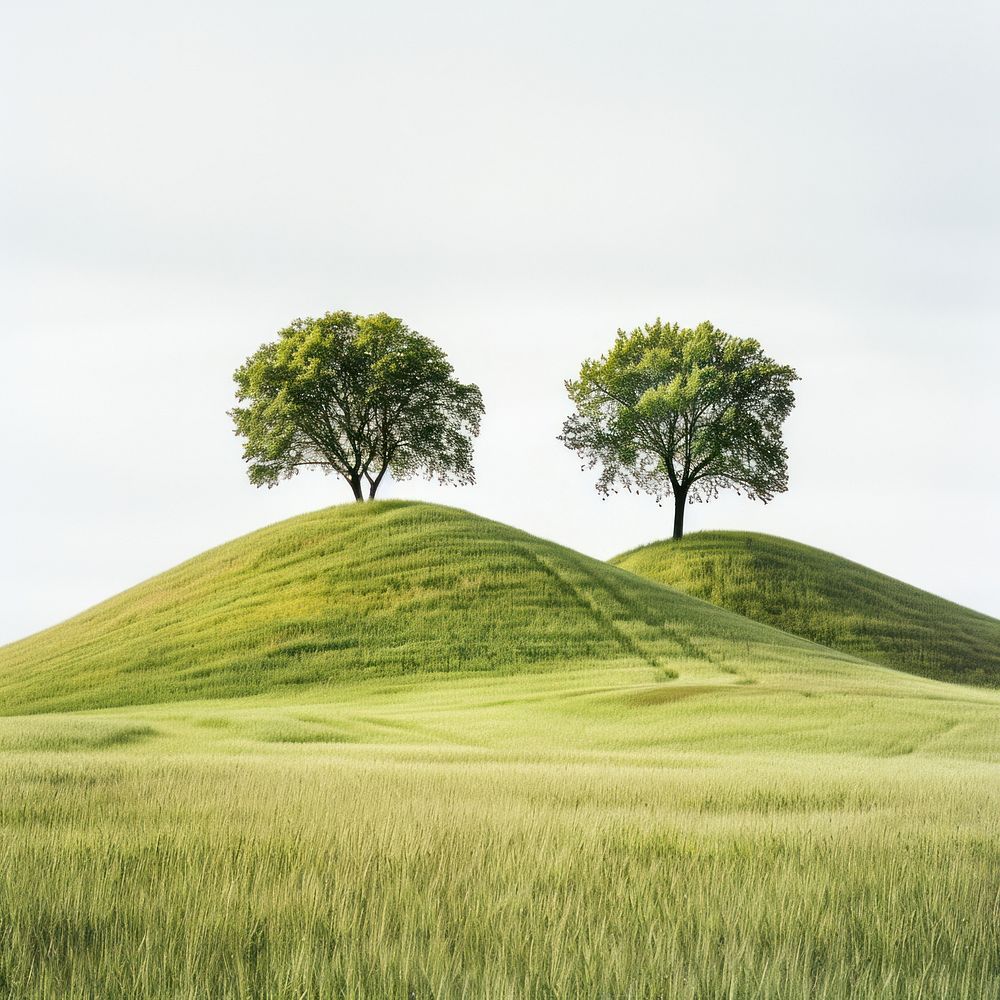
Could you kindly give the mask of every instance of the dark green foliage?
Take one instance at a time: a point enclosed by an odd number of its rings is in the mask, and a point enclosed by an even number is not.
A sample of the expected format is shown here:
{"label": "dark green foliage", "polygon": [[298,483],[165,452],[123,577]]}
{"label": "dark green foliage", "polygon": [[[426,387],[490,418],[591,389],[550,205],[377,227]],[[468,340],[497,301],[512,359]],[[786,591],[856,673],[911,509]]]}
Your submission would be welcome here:
{"label": "dark green foliage", "polygon": [[822,644],[888,666],[939,679],[992,686],[1000,685],[1000,622],[839,557],[802,544],[766,535],[734,532],[700,532],[681,540],[655,543],[614,558],[614,564],[750,618]]}
{"label": "dark green foliage", "polygon": [[617,484],[662,498],[671,495],[675,502],[675,537],[682,536],[684,505],[692,500],[713,499],[721,489],[731,488],[765,502],[787,489],[787,456],[781,435],[782,425],[794,404],[795,371],[765,356],[757,340],[734,338],[706,322],[691,330],[659,321],[628,333],[620,330],[611,352],[597,360],[584,361],[578,379],[565,382],[576,412],[566,419],[560,439],[583,458],[587,467],[601,467],[597,489],[606,496]]}
{"label": "dark green foliage", "polygon": [[316,319],[299,319],[278,333],[278,341],[261,346],[234,374],[240,405],[230,411],[238,434],[245,439],[244,455],[252,484],[271,486],[309,466],[338,474],[349,484],[356,499],[374,498],[386,472],[401,480],[420,474],[443,482],[474,483],[473,438],[478,434],[483,405],[479,387],[457,381],[443,351],[427,338],[411,330],[400,320],[381,313],[366,317],[338,311]]}

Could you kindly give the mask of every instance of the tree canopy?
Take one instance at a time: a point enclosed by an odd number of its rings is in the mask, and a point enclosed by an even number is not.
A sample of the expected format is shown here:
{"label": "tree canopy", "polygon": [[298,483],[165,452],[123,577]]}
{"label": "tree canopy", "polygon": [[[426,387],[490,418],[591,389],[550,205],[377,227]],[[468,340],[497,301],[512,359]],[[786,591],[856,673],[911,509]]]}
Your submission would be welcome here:
{"label": "tree canopy", "polygon": [[674,538],[682,537],[685,505],[690,501],[714,499],[722,489],[730,488],[765,503],[788,488],[787,457],[781,426],[795,404],[792,383],[799,378],[794,370],[767,357],[756,340],[732,337],[706,321],[692,330],[658,320],[628,333],[620,330],[611,351],[597,360],[584,360],[578,378],[564,383],[576,411],[565,421],[560,439],[584,459],[586,468],[601,467],[596,489],[606,496],[618,484],[629,490],[646,491],[660,500],[669,495],[675,499]]}
{"label": "tree canopy", "polygon": [[309,466],[338,474],[350,485],[356,500],[373,499],[387,471],[398,480],[418,475],[458,484],[474,483],[473,439],[478,435],[483,405],[479,387],[458,381],[444,352],[428,338],[408,328],[401,320],[383,313],[362,317],[343,311],[294,321],[278,333],[278,340],[262,345],[234,374],[239,405],[230,411],[237,434],[245,440],[244,454],[251,483],[269,487]]}

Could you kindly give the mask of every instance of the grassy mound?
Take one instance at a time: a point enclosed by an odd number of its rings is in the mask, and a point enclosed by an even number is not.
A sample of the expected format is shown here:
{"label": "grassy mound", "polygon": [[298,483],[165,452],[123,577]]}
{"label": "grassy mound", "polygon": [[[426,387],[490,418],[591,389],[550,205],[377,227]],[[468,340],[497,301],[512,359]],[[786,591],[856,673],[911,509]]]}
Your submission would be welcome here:
{"label": "grassy mound", "polygon": [[1000,622],[819,549],[772,536],[738,532],[700,532],[678,541],[660,541],[614,558],[613,564],[758,621],[871,661],[937,679],[995,686],[1000,684]]}
{"label": "grassy mound", "polygon": [[[687,660],[716,665],[718,673],[739,674],[746,664],[806,647],[803,643],[597,561],[503,525],[454,509],[416,503],[381,502],[336,507],[285,521],[216,548],[51,629],[0,650],[0,711],[8,713],[74,709],[266,693],[293,686],[421,673],[520,670],[572,663],[627,661],[648,666],[668,678]],[[834,655],[814,650],[807,654],[821,658]]]}
{"label": "grassy mound", "polygon": [[[979,1000],[1000,995],[995,919],[1000,898],[1000,694],[899,673],[807,642],[611,566],[460,511],[416,503],[340,507],[288,521],[213,550],[54,629],[0,651],[0,707],[37,713],[0,718],[0,911],[3,915],[2,995],[47,1000],[303,997],[611,997]],[[101,710],[42,713],[47,705]]]}

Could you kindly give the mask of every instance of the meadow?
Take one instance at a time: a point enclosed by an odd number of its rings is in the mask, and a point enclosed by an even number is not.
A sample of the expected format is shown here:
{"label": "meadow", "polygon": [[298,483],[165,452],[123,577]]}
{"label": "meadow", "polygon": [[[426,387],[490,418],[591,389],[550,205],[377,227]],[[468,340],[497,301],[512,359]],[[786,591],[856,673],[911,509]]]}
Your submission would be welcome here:
{"label": "meadow", "polygon": [[506,679],[468,677],[357,686],[336,699],[318,690],[309,701],[262,705],[252,699],[2,721],[0,795],[5,835],[0,845],[0,989],[17,997],[849,997],[988,997],[1000,992],[996,918],[1000,904],[1000,702],[991,694],[839,677],[810,690],[765,675],[746,685],[705,677],[650,683],[651,668],[639,664],[610,671],[579,670]]}
{"label": "meadow", "polygon": [[[1000,692],[908,675],[803,641],[491,522],[423,505],[377,505],[309,516],[243,539],[140,587],[48,633],[0,652],[7,713],[0,723],[0,995],[29,998],[622,997],[982,998],[1000,995]],[[350,661],[348,641],[366,642],[363,624],[328,615],[329,677],[316,679],[323,651],[289,650],[281,609],[295,605],[300,626],[318,629],[324,603],[350,591],[337,568],[369,548],[394,555],[350,593],[369,602],[379,649]],[[202,642],[201,696],[187,697],[152,663],[146,702],[126,652],[146,628],[174,669],[192,643]],[[178,609],[212,617],[243,566],[251,564],[243,617],[204,635]],[[240,676],[225,648],[276,635],[265,656],[246,659],[246,690],[229,696]],[[345,548],[335,526],[367,517],[373,530]],[[470,664],[425,657],[465,647]],[[108,647],[104,666],[81,621]],[[99,708],[118,675],[117,706]],[[38,711],[46,701],[73,705],[75,710]],[[402,610],[384,616],[373,593]],[[487,565],[479,579],[462,552]],[[561,635],[579,637],[559,659]]]}

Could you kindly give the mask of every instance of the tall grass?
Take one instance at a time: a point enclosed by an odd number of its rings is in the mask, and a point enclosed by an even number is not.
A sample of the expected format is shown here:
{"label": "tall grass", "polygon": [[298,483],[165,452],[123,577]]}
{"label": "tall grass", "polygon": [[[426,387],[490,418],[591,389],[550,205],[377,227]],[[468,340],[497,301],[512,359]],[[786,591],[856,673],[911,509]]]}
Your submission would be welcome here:
{"label": "tall grass", "polygon": [[1000,686],[1000,622],[826,552],[788,540],[762,534],[711,531],[692,534],[680,540],[654,543],[614,558],[613,564],[750,618],[859,657],[926,676],[963,683]]}
{"label": "tall grass", "polygon": [[[757,684],[656,683],[651,667],[392,684],[370,681],[310,703],[258,699],[155,706],[83,716],[37,716],[0,722],[0,992],[21,998],[562,997],[984,998],[1000,992],[997,916],[1000,899],[1000,700],[994,695],[879,674],[867,688],[818,679],[807,698],[786,674],[761,675]],[[683,693],[669,701],[639,697],[662,689]]]}
{"label": "tall grass", "polygon": [[310,514],[221,547],[64,624],[0,652],[0,709],[36,714],[0,716],[0,996],[44,1000],[200,998],[819,998],[980,998],[1000,995],[1000,694],[901,674],[806,642],[500,525],[444,508],[390,503]]}

